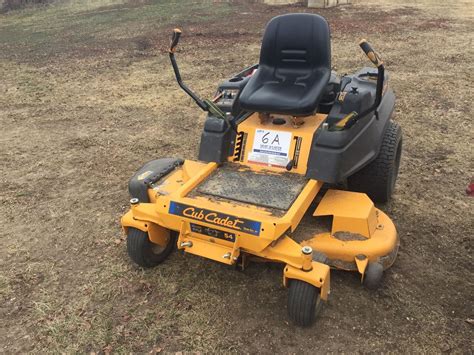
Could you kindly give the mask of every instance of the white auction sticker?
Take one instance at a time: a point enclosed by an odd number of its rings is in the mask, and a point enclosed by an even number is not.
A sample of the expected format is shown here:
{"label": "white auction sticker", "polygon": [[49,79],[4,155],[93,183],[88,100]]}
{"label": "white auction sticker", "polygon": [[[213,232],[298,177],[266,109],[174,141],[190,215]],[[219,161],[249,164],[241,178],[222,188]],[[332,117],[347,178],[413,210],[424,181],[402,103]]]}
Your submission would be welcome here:
{"label": "white auction sticker", "polygon": [[256,129],[252,150],[248,157],[248,162],[263,165],[279,167],[286,167],[289,161],[289,151],[291,143],[292,135],[290,132]]}

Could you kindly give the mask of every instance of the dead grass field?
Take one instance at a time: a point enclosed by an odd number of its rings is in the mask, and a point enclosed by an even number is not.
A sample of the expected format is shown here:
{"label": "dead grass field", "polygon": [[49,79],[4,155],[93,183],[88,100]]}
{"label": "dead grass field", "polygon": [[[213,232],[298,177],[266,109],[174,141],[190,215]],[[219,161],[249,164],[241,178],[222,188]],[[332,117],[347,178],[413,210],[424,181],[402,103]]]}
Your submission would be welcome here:
{"label": "dead grass field", "polygon": [[316,326],[303,330],[286,323],[286,290],[281,286],[280,269],[267,265],[254,265],[242,273],[200,258],[174,254],[160,268],[144,271],[129,262],[118,220],[128,205],[127,180],[144,161],[163,156],[195,158],[204,116],[176,86],[165,50],[172,27],[179,26],[184,29],[179,58],[185,80],[203,96],[211,96],[218,82],[257,60],[264,23],[278,13],[311,11],[303,7],[276,7],[191,1],[90,1],[70,2],[0,14],[0,271],[0,352],[123,352],[178,351],[270,353],[334,352],[471,353],[473,348],[473,200],[463,192],[473,174],[473,115],[474,29],[473,1],[361,1],[348,6],[318,11],[330,21],[333,39],[333,65],[341,74],[369,64],[356,44],[361,37],[369,38],[385,59],[397,97],[396,119],[404,130],[404,152],[397,190],[393,202],[381,207],[395,219],[401,238],[400,254],[393,268],[388,271],[383,287],[377,292],[365,291],[354,274],[332,272],[332,297]]}

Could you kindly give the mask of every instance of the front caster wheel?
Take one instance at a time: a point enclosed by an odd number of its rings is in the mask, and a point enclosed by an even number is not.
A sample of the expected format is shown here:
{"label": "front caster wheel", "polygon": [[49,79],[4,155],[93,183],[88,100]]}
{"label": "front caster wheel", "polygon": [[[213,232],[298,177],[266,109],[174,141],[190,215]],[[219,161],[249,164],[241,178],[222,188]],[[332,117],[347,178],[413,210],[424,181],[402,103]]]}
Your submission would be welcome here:
{"label": "front caster wheel", "polygon": [[288,306],[288,313],[290,318],[296,325],[303,326],[311,326],[320,312],[322,307],[322,302],[320,296],[320,290],[314,286],[300,280],[293,279],[289,281]]}
{"label": "front caster wheel", "polygon": [[367,269],[365,271],[363,284],[369,289],[373,290],[377,289],[380,285],[382,281],[383,273],[383,265],[377,262],[372,262],[367,265]]}
{"label": "front caster wheel", "polygon": [[127,251],[130,258],[137,264],[142,267],[149,268],[158,265],[166,259],[172,251],[176,242],[176,233],[172,231],[169,232],[169,235],[166,241],[163,245],[152,243],[149,239],[148,233],[142,231],[135,228],[129,227],[127,235]]}

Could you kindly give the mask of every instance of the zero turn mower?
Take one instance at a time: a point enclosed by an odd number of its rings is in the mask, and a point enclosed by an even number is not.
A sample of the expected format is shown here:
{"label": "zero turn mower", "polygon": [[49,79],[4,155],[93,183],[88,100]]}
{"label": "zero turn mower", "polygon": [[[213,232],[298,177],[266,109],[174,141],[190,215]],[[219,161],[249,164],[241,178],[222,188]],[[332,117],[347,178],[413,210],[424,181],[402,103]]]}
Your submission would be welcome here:
{"label": "zero turn mower", "polygon": [[[306,326],[313,323],[323,301],[327,301],[330,291],[330,267],[358,272],[364,284],[370,288],[378,287],[384,270],[391,266],[396,257],[399,241],[394,224],[373,202],[386,202],[391,198],[398,172],[402,146],[402,134],[399,125],[391,120],[395,99],[380,57],[364,39],[359,45],[376,68],[364,68],[351,75],[339,76],[331,70],[330,31],[327,21],[322,16],[301,13],[277,16],[268,23],[264,34],[259,63],[242,71],[220,85],[213,100],[202,100],[183,83],[174,54],[181,34],[179,29],[174,29],[169,55],[179,85],[207,115],[201,138],[198,161],[164,158],[151,161],[138,170],[129,182],[131,208],[120,220],[127,237],[128,254],[133,261],[143,267],[153,267],[164,261],[174,248],[226,264],[243,267],[253,260],[283,263],[283,285],[289,288],[288,311],[290,318],[298,325]],[[297,229],[312,202],[318,203],[312,218],[309,235]],[[346,190],[322,188],[324,184],[331,186],[347,186]]]}

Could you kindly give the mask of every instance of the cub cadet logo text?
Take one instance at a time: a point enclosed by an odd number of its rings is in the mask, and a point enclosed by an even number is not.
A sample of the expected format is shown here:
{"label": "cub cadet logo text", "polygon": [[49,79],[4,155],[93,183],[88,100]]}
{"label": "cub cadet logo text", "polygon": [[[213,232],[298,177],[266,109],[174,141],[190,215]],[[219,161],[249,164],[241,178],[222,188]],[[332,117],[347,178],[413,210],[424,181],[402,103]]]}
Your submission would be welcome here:
{"label": "cub cadet logo text", "polygon": [[231,219],[230,215],[225,218],[220,218],[216,212],[212,212],[205,214],[201,209],[197,212],[194,207],[189,207],[183,210],[183,215],[187,217],[206,222],[234,229],[241,230],[241,227],[238,225],[244,223],[244,221],[237,219]]}
{"label": "cub cadet logo text", "polygon": [[228,228],[257,236],[261,235],[260,234],[261,223],[257,221],[249,220],[226,214],[193,206],[182,204],[171,200],[169,208],[169,213],[174,215],[181,216],[195,220],[204,222]]}

